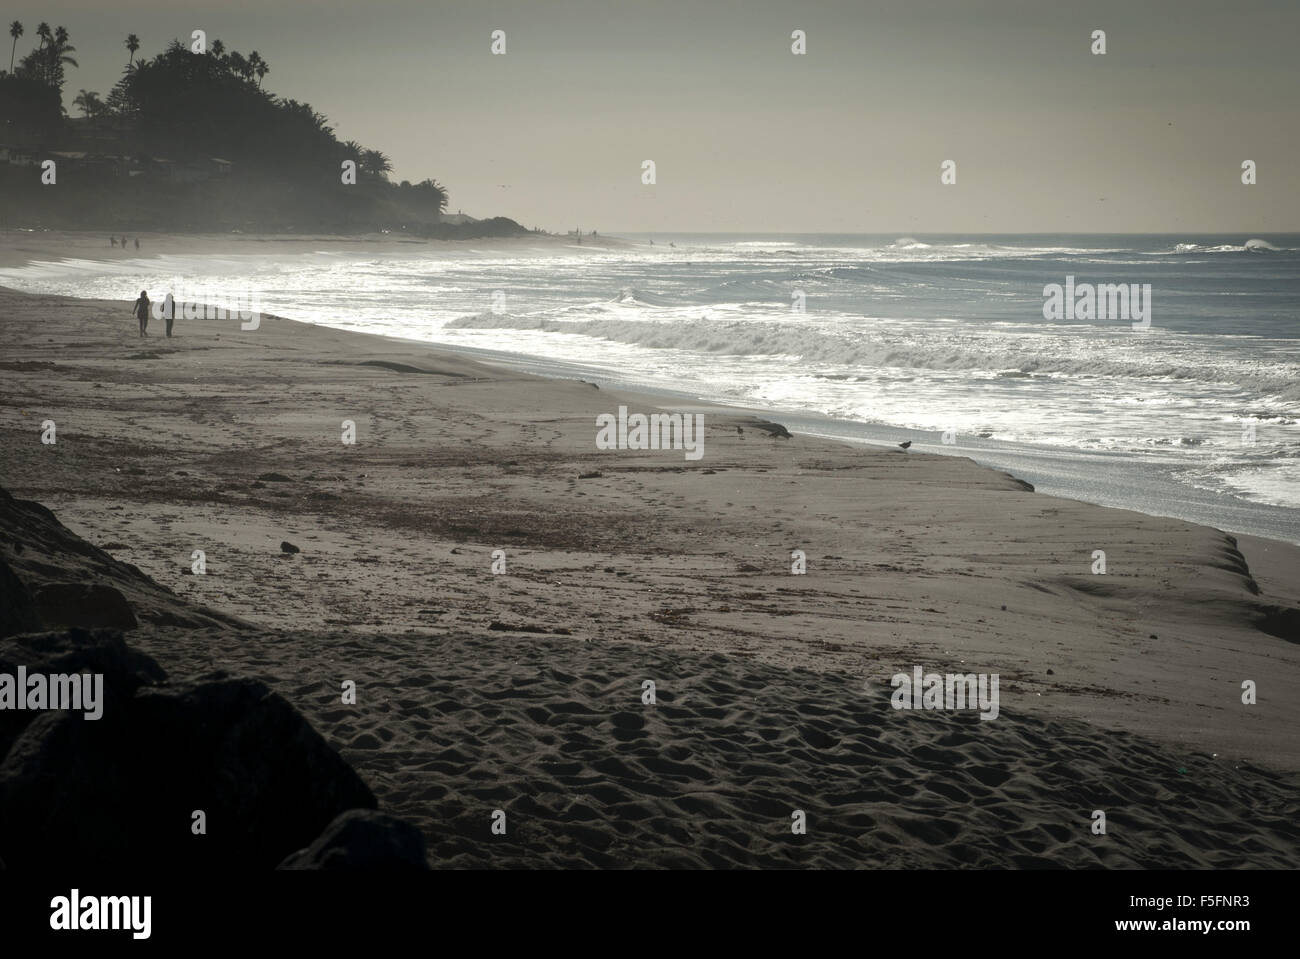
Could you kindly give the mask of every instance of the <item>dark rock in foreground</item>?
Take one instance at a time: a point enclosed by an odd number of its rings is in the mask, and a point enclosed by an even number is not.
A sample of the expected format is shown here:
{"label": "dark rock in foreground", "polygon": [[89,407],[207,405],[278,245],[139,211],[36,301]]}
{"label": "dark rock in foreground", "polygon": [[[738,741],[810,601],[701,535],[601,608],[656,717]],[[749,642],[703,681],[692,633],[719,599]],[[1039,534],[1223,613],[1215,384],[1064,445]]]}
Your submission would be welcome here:
{"label": "dark rock in foreground", "polygon": [[376,811],[359,809],[346,812],[337,817],[311,845],[286,858],[278,868],[289,870],[315,869],[330,870],[428,870],[425,842],[419,830],[405,821]]}
{"label": "dark rock in foreground", "polygon": [[[67,529],[46,507],[33,501],[19,500],[0,487],[0,562],[26,590],[38,622],[31,623],[25,602],[4,573],[0,573],[0,594],[7,611],[0,615],[0,636],[45,629],[88,628],[133,629],[140,622],[168,628],[247,627],[240,620],[220,612],[191,605],[132,565],[121,561]],[[8,610],[11,593],[20,607],[12,615]]]}
{"label": "dark rock in foreground", "polygon": [[[0,674],[16,675],[19,666],[24,666],[28,674],[104,674],[104,716],[125,711],[126,704],[141,686],[165,682],[166,674],[150,657],[129,648],[118,633],[107,631],[89,632],[76,629],[67,632],[16,636],[0,642]],[[42,711],[0,709],[0,761],[4,758],[14,741],[31,722],[48,714]],[[6,825],[0,820],[0,835]]]}
{"label": "dark rock in foreground", "polygon": [[29,592],[7,563],[0,559],[0,638],[40,629],[41,625],[35,604]]}
{"label": "dark rock in foreground", "polygon": [[37,588],[34,594],[34,600],[41,618],[48,627],[61,627],[134,629],[138,622],[129,604],[120,591],[104,584],[53,583]]}
{"label": "dark rock in foreground", "polygon": [[[216,676],[177,686],[149,685],[165,677],[150,658],[129,650],[117,635],[76,631],[64,634],[18,637],[0,643],[0,671],[13,673],[18,663],[35,672],[104,672],[103,716],[89,721],[81,710],[0,711],[0,746],[8,746],[0,767],[0,855],[11,869],[141,866],[178,869],[271,868],[310,843],[345,810],[376,807],[374,795],[351,768],[290,704],[259,681]],[[203,812],[207,834],[195,835],[195,811]]]}
{"label": "dark rock in foreground", "polygon": [[[372,868],[423,865],[423,844],[414,828],[390,817],[360,815],[378,805],[368,786],[295,708],[260,681],[217,674],[173,685],[155,660],[127,646],[118,632],[87,627],[135,628],[139,620],[172,629],[244,624],[214,611],[195,609],[130,565],[121,563],[67,529],[43,505],[16,499],[0,488],[0,742],[0,860],[11,869],[155,867],[172,870],[272,868],[295,854],[302,868]],[[36,676],[41,697],[27,696]],[[75,628],[39,634],[55,624]]]}

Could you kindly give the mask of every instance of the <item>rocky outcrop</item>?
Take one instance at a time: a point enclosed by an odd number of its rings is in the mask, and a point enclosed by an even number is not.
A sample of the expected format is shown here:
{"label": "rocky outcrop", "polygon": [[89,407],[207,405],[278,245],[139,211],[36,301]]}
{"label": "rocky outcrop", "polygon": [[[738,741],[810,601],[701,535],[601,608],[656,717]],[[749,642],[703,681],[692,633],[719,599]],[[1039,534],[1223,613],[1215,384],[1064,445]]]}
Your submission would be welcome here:
{"label": "rocky outcrop", "polygon": [[33,597],[37,613],[44,626],[51,628],[59,627],[132,629],[139,625],[135,615],[122,593],[113,587],[103,584],[53,583],[36,588]]}
{"label": "rocky outcrop", "polygon": [[421,871],[428,869],[424,839],[419,830],[405,821],[374,810],[357,809],[346,812],[337,817],[311,845],[285,859],[278,868],[289,870],[317,869],[326,870],[370,871],[375,870]]}
{"label": "rocky outcrop", "polygon": [[311,844],[343,811],[376,808],[375,797],[353,770],[290,704],[258,680],[215,675],[179,685],[168,684],[156,662],[128,648],[117,634],[75,632],[18,637],[0,642],[0,672],[14,676],[21,664],[28,674],[103,674],[101,718],[87,718],[87,709],[0,710],[0,856],[11,869],[137,865],[174,869],[271,868]]}
{"label": "rocky outcrop", "polygon": [[[35,604],[36,621],[3,632],[4,636],[31,629],[92,628],[134,629],[138,621],[173,628],[246,627],[238,619],[211,609],[191,605],[133,565],[119,560],[70,531],[46,508],[39,503],[17,499],[0,487],[0,562],[24,588]],[[14,587],[0,571],[0,589],[7,597]]]}
{"label": "rocky outcrop", "polygon": [[40,621],[34,601],[26,587],[7,564],[0,558],[0,638],[39,629]]}

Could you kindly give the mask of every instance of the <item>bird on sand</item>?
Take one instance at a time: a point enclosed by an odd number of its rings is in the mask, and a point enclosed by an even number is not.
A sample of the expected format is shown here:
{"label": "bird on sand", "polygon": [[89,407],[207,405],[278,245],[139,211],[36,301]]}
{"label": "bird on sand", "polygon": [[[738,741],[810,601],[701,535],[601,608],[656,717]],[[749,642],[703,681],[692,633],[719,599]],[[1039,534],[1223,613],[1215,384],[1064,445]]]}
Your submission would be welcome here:
{"label": "bird on sand", "polygon": [[913,442],[909,440],[902,443],[898,444],[901,449],[905,450],[909,449]]}

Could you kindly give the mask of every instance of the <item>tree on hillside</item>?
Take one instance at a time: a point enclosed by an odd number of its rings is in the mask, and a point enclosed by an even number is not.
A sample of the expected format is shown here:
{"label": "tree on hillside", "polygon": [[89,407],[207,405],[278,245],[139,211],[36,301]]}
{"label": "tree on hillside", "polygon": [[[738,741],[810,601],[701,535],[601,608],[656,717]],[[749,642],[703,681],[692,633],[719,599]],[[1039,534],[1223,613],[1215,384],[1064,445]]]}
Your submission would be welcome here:
{"label": "tree on hillside", "polygon": [[18,66],[17,73],[53,88],[61,94],[67,66],[78,67],[78,62],[72,55],[76,49],[70,42],[68,31],[63,26],[52,32],[47,23],[41,23],[36,30],[41,40],[40,46],[25,56]]}
{"label": "tree on hillside", "polygon": [[45,72],[45,60],[43,55],[47,44],[52,40],[52,31],[47,22],[43,21],[38,25],[36,33],[41,42],[36,50],[31,53],[20,62],[19,69],[25,69],[32,75],[43,82],[48,82]]}
{"label": "tree on hillside", "polygon": [[74,106],[82,110],[83,116],[89,119],[96,119],[104,114],[106,107],[96,91],[88,91],[83,88],[73,102]]}
{"label": "tree on hillside", "polygon": [[254,50],[250,55],[249,60],[249,64],[258,81],[258,87],[261,88],[263,79],[270,70],[269,66],[263,58]]}
{"label": "tree on hillside", "polygon": [[435,208],[439,215],[445,212],[449,199],[448,191],[433,179],[424,179],[413,188],[418,196],[422,196],[423,200]]}
{"label": "tree on hillside", "polygon": [[135,114],[134,104],[128,98],[124,85],[124,80],[132,73],[132,67],[128,65],[123,72],[123,79],[113,86],[105,100],[105,108],[106,114],[124,120],[131,120]]}
{"label": "tree on hillside", "polygon": [[379,179],[386,179],[386,175],[392,170],[391,159],[379,150],[365,150],[361,153],[358,165],[359,171],[364,175]]}
{"label": "tree on hillside", "polygon": [[[448,203],[447,191],[432,179],[398,185],[388,180],[394,164],[387,154],[354,141],[341,142],[325,117],[306,103],[274,95],[263,87],[270,66],[257,50],[246,56],[214,40],[205,54],[193,53],[186,44],[174,39],[156,56],[139,56],[140,42],[133,33],[125,41],[131,58],[107,98],[83,88],[69,104],[92,122],[111,116],[112,123],[66,124],[61,91],[65,68],[77,65],[67,30],[40,25],[40,45],[26,56],[16,73],[0,73],[0,133],[5,142],[43,141],[53,149],[80,149],[70,145],[79,129],[88,126],[99,140],[112,139],[102,150],[132,157],[167,157],[184,176],[159,176],[155,168],[142,165],[136,180],[108,170],[94,171],[95,195],[77,209],[76,222],[120,216],[109,208],[125,194],[139,222],[158,222],[184,207],[189,225],[215,223],[274,230],[348,230],[386,228],[409,231],[413,235],[446,236],[451,227],[439,221]],[[366,184],[359,190],[341,188],[339,162],[353,159]],[[233,163],[216,176],[208,160],[215,155]],[[11,28],[15,46],[10,58],[16,58],[17,29]]]}
{"label": "tree on hillside", "polygon": [[13,41],[11,48],[11,58],[10,73],[12,73],[14,68],[14,59],[16,52],[16,42],[24,33],[24,28],[21,22],[14,20],[10,26],[9,31]]}
{"label": "tree on hillside", "polygon": [[47,50],[49,69],[50,83],[61,92],[64,82],[64,66],[79,67],[79,63],[70,55],[75,52],[76,48],[70,44],[68,31],[61,26],[56,29],[52,43]]}
{"label": "tree on hillside", "polygon": [[35,75],[20,68],[17,73],[0,73],[0,137],[6,140],[31,136],[48,141],[57,136],[63,117],[63,110],[60,95]]}
{"label": "tree on hillside", "polygon": [[227,60],[193,52],[174,39],[161,54],[151,59],[143,59],[120,80],[109,99],[119,116],[135,118],[143,147],[159,150],[159,155],[175,158],[176,154],[196,156],[210,156],[215,142],[223,143],[222,156],[240,162],[275,161],[280,148],[274,105],[266,95],[245,84],[233,69],[234,54]]}

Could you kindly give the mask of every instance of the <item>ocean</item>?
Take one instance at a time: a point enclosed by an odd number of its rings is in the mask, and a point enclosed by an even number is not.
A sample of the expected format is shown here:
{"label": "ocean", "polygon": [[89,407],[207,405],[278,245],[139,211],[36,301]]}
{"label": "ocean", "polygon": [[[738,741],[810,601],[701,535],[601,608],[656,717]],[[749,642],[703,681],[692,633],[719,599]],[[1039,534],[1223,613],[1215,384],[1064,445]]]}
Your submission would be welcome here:
{"label": "ocean", "polygon": [[[1013,473],[1046,492],[1300,543],[1300,236],[1088,235],[991,236],[620,234],[626,246],[520,241],[513,246],[413,245],[410,254],[336,253],[144,257],[113,262],[71,260],[0,271],[0,284],[27,291],[126,300],[145,288],[157,299],[170,287],[197,288],[216,298],[256,295],[267,312],[321,324],[441,344],[537,372],[656,392],[685,409],[692,397],[764,410],[790,428],[865,443],[914,442],[913,450],[960,455]],[[1053,284],[1076,291],[1121,284],[1146,316],[1074,308],[1045,318],[1046,288]],[[1113,287],[1100,305],[1120,306]]]}

